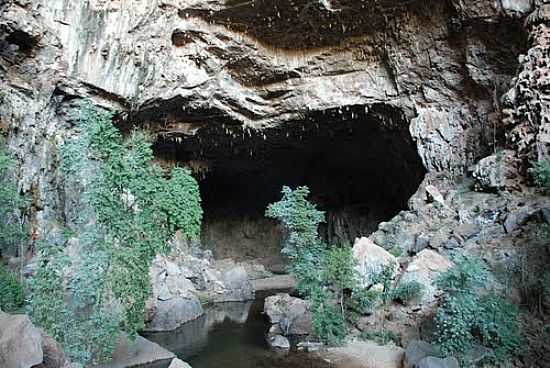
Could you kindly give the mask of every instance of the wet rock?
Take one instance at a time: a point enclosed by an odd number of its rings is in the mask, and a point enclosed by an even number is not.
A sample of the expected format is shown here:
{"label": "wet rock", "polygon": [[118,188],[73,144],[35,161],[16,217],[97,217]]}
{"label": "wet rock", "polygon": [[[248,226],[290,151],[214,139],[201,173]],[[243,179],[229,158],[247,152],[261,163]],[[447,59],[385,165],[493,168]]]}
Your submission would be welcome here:
{"label": "wet rock", "polygon": [[121,334],[115,346],[113,354],[112,360],[104,364],[98,365],[97,368],[130,368],[148,366],[168,366],[176,356],[173,353],[150,341],[138,335],[134,341],[130,340],[126,335]]}
{"label": "wet rock", "polygon": [[166,331],[173,330],[185,323],[200,317],[204,312],[201,304],[197,296],[191,294],[185,297],[175,297],[168,300],[157,300],[154,307],[150,308],[148,313],[149,319],[144,329],[146,331]]}
{"label": "wet rock", "polygon": [[273,325],[269,332],[272,334],[281,334],[285,336],[292,335],[308,335],[313,332],[311,312],[309,302],[299,298],[293,297],[287,294],[280,293],[269,297],[265,299],[264,308],[264,312],[267,316],[269,320]]}
{"label": "wet rock", "polygon": [[0,311],[0,366],[4,368],[29,368],[43,362],[42,338],[40,330],[33,325],[27,315],[11,315]]}
{"label": "wet rock", "polygon": [[397,259],[390,253],[367,238],[364,237],[356,240],[352,250],[354,258],[357,263],[356,267],[361,279],[359,280],[365,288],[373,284],[371,279],[373,275],[382,271],[387,266],[392,264],[397,272],[398,264]]}
{"label": "wet rock", "polygon": [[402,275],[399,281],[400,284],[412,281],[417,281],[425,287],[421,299],[422,303],[426,305],[431,304],[436,300],[437,290],[434,282],[439,274],[449,269],[452,265],[451,261],[446,257],[430,249],[425,249],[415,256]]}
{"label": "wet rock", "polygon": [[223,285],[223,292],[214,294],[213,299],[214,302],[245,301],[254,299],[254,289],[249,279],[248,274],[244,266],[237,264],[232,261],[226,261],[222,263],[220,261],[215,264],[216,268],[221,274],[221,281]]}
{"label": "wet rock", "polygon": [[273,336],[268,336],[268,342],[271,348],[279,350],[289,351],[290,349],[290,344],[289,340],[285,337],[281,335],[271,335]]}

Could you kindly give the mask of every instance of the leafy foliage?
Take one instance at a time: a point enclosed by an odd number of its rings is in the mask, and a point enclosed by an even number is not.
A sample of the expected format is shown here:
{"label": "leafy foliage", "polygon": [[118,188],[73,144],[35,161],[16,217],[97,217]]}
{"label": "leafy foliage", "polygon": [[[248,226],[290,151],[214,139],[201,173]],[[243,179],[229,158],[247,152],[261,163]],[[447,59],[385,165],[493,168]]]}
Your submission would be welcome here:
{"label": "leafy foliage", "polygon": [[14,164],[13,159],[7,149],[3,139],[0,139],[0,233],[0,254],[4,252],[12,251],[20,245],[26,243],[27,234],[27,230],[20,220],[19,214],[25,210],[28,205],[28,200],[23,196],[19,195],[18,191],[10,171]]}
{"label": "leafy foliage", "polygon": [[24,302],[24,297],[22,285],[18,281],[16,275],[0,264],[0,309],[5,312],[11,312],[16,311],[21,308]]}
{"label": "leafy foliage", "polygon": [[452,353],[462,357],[476,342],[492,350],[492,361],[501,361],[518,349],[520,339],[519,335],[518,312],[515,307],[500,297],[493,293],[480,297],[480,289],[485,283],[489,276],[489,272],[481,261],[475,258],[462,256],[455,259],[455,265],[439,277],[437,284],[443,291],[443,302],[437,312],[436,319],[436,332],[435,339],[444,353]]}
{"label": "leafy foliage", "polygon": [[480,333],[482,344],[492,350],[493,358],[494,361],[504,361],[510,353],[514,353],[518,351],[521,341],[519,332],[520,328],[518,318],[518,311],[517,307],[493,293],[491,293],[482,297],[480,301],[479,310],[477,314],[476,326]]}
{"label": "leafy foliage", "polygon": [[308,201],[309,189],[305,186],[299,187],[293,190],[285,186],[282,191],[283,197],[280,201],[269,205],[265,216],[272,218],[277,219],[283,223],[288,231],[289,235],[285,246],[282,251],[291,258],[297,256],[299,251],[316,246],[319,242],[317,231],[320,223],[324,222],[324,213],[316,209],[316,206]]}
{"label": "leafy foliage", "polygon": [[299,187],[294,190],[284,186],[282,191],[283,197],[280,201],[269,205],[265,216],[277,219],[282,222],[288,232],[288,237],[282,252],[291,258],[290,271],[297,278],[297,290],[312,302],[313,325],[316,335],[325,342],[331,344],[338,344],[345,335],[346,329],[343,308],[340,312],[332,302],[337,299],[341,300],[341,295],[335,295],[331,287],[333,282],[337,282],[336,289],[341,291],[351,278],[347,272],[348,268],[340,270],[338,269],[349,255],[346,251],[330,250],[320,241],[317,232],[318,225],[324,221],[324,213],[316,209],[315,205],[306,200],[310,190],[306,187]]}
{"label": "leafy foliage", "polygon": [[[327,343],[334,344],[341,342],[346,332],[346,308],[364,314],[383,303],[398,299],[405,302],[420,295],[422,288],[420,284],[412,282],[397,288],[393,285],[394,273],[394,265],[390,265],[378,273],[371,275],[376,284],[383,284],[382,291],[360,287],[355,261],[350,247],[329,247],[322,243],[317,234],[318,225],[324,221],[322,212],[307,200],[309,192],[308,187],[300,187],[294,190],[284,186],[282,193],[284,197],[279,201],[268,206],[266,216],[277,219],[282,222],[289,234],[282,252],[291,258],[290,272],[296,276],[298,291],[312,302],[313,322],[316,335]],[[348,297],[351,290],[351,298]]]}
{"label": "leafy foliage", "polygon": [[317,288],[310,297],[312,304],[313,326],[317,336],[327,344],[334,345],[340,344],[346,333],[346,329],[345,320],[343,316],[333,303],[331,304],[333,297],[325,288],[325,290]]}
{"label": "leafy foliage", "polygon": [[29,288],[31,297],[27,309],[34,322],[46,330],[53,337],[60,342],[64,342],[64,338],[66,331],[66,325],[69,313],[64,302],[64,284],[66,267],[69,265],[69,259],[64,250],[64,244],[50,243],[40,242],[37,247],[38,252],[37,263],[37,272],[35,276],[30,279]]}
{"label": "leafy foliage", "polygon": [[[151,146],[143,134],[134,132],[126,141],[111,122],[111,116],[88,108],[83,113],[80,126],[82,131],[78,138],[68,141],[63,148],[62,169],[66,176],[66,186],[80,191],[79,218],[72,231],[78,235],[79,258],[67,260],[61,249],[45,245],[41,255],[41,261],[32,294],[31,311],[35,321],[62,342],[70,357],[79,362],[100,361],[110,357],[119,327],[133,337],[143,326],[145,303],[151,292],[149,268],[154,256],[168,250],[168,243],[178,229],[189,239],[199,238],[202,215],[198,185],[187,170],[176,167],[167,178],[159,166],[151,164],[153,157]],[[65,293],[65,277],[68,282],[69,297],[53,298],[53,305],[43,304],[50,293],[56,295]],[[45,315],[54,310],[50,317]],[[64,321],[71,321],[67,327]],[[72,272],[66,273],[69,266]]]}
{"label": "leafy foliage", "polygon": [[345,290],[348,289],[350,290],[355,288],[357,284],[357,280],[356,273],[354,268],[355,264],[355,259],[353,258],[352,249],[349,247],[344,247],[340,248],[334,247],[326,250],[324,271],[324,275],[323,279],[333,287],[340,305],[342,315],[344,318],[346,301],[345,300]]}
{"label": "leafy foliage", "polygon": [[400,301],[406,303],[412,300],[419,298],[422,294],[424,290],[424,286],[420,283],[414,280],[412,281],[404,282],[394,288],[391,292],[391,299],[396,301]]}
{"label": "leafy foliage", "polygon": [[546,190],[550,189],[550,160],[546,159],[547,160],[542,160],[534,163],[530,171],[534,179],[535,184],[540,187]]}

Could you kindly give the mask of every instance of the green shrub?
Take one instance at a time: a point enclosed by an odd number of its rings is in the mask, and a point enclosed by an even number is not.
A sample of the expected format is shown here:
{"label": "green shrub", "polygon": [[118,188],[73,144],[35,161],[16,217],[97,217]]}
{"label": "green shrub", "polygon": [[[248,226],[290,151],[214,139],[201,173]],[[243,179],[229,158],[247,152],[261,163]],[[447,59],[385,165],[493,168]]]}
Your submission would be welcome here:
{"label": "green shrub", "polygon": [[349,247],[344,247],[340,248],[334,247],[326,250],[323,280],[330,284],[335,291],[341,310],[342,317],[344,318],[346,301],[345,298],[345,289],[353,290],[357,284],[357,280],[355,268],[355,259],[353,258],[352,249]]}
{"label": "green shrub", "polygon": [[15,181],[10,172],[14,165],[14,161],[5,144],[4,140],[0,138],[0,256],[4,253],[13,251],[27,242],[27,231],[26,227],[20,220],[20,212],[25,211],[29,203],[27,198],[19,194]]}
{"label": "green shrub", "polygon": [[397,286],[391,291],[391,296],[392,300],[399,301],[406,303],[412,300],[419,299],[422,295],[424,290],[424,286],[420,283],[416,281],[410,281],[401,283]]}
{"label": "green shrub", "polygon": [[546,159],[534,163],[532,168],[530,169],[530,173],[532,174],[535,184],[539,187],[543,188],[547,190],[550,189],[550,160]]}
{"label": "green shrub", "polygon": [[481,297],[480,290],[485,284],[489,276],[489,272],[481,261],[475,258],[463,257],[455,258],[455,265],[437,279],[437,284],[443,291],[443,301],[437,312],[435,320],[436,324],[435,340],[443,352],[457,355],[460,359],[473,347],[474,343],[487,347],[492,353],[490,360],[494,362],[501,361],[516,351],[519,345],[519,336],[518,311],[514,306],[495,294],[491,293]]}
{"label": "green shrub", "polygon": [[24,300],[23,288],[17,279],[17,276],[2,265],[0,263],[0,309],[5,312],[14,312],[19,310],[23,306]]}
{"label": "green shrub", "polygon": [[[112,123],[110,115],[88,108],[83,112],[79,127],[81,131],[77,138],[67,141],[62,150],[62,169],[68,189],[80,193],[77,205],[79,217],[74,225],[63,233],[72,236],[76,235],[79,241],[77,257],[66,258],[64,244],[45,244],[41,245],[39,269],[33,281],[30,310],[34,322],[43,327],[62,344],[71,360],[84,363],[109,359],[120,328],[134,338],[144,325],[145,303],[151,292],[149,268],[155,255],[168,251],[168,244],[178,229],[189,239],[198,239],[202,217],[198,184],[187,169],[175,168],[168,174],[154,164],[151,145],[143,134],[135,131],[126,141]],[[70,267],[73,271],[68,275],[65,270]]]}
{"label": "green shrub", "polygon": [[492,350],[494,361],[504,361],[510,354],[517,353],[521,343],[520,332],[520,327],[518,319],[518,308],[495,294],[491,293],[481,298],[477,313],[476,328],[480,333],[481,343]]}
{"label": "green shrub", "polygon": [[341,343],[346,334],[346,329],[345,320],[339,310],[333,305],[331,303],[333,296],[329,295],[326,291],[319,290],[311,296],[312,306],[312,319],[314,330],[317,336],[324,342],[331,345],[337,345]]}
{"label": "green shrub", "polygon": [[363,315],[372,313],[378,304],[380,297],[380,292],[376,290],[364,288],[358,288],[353,291],[351,298],[348,300],[348,304],[349,308]]}
{"label": "green shrub", "polygon": [[317,210],[315,206],[308,201],[309,189],[305,187],[299,187],[294,190],[284,186],[282,191],[283,197],[280,201],[269,205],[266,212],[266,216],[280,221],[288,232],[288,236],[281,252],[290,258],[289,271],[297,278],[297,289],[305,298],[311,301],[313,325],[315,333],[323,342],[330,344],[337,344],[345,337],[346,329],[343,308],[343,290],[349,286],[353,277],[350,273],[353,267],[344,263],[350,259],[350,250],[335,248],[330,249],[322,243],[317,234],[318,225],[324,221],[324,213]]}

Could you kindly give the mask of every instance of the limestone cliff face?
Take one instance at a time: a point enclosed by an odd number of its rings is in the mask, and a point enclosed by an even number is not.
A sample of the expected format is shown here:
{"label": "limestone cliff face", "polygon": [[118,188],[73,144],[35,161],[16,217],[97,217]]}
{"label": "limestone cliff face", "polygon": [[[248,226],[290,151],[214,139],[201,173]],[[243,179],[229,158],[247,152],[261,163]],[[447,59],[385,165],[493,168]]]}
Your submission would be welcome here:
{"label": "limestone cliff face", "polygon": [[[232,0],[4,0],[0,2],[0,121],[21,164],[19,175],[22,191],[33,193],[36,227],[46,230],[65,219],[71,198],[57,172],[60,145],[68,135],[77,134],[73,126],[83,99],[91,99],[94,104],[120,112],[121,127],[129,124],[148,129],[163,140],[176,143],[219,125],[265,130],[299,122],[326,112],[345,114],[350,111],[364,111],[364,116],[388,127],[409,130],[429,177],[455,178],[465,173],[470,166],[505,143],[505,133],[514,138],[512,147],[523,153],[531,149],[529,143],[536,140],[538,155],[546,155],[548,135],[548,64],[544,56],[548,46],[548,6],[539,1],[519,0],[378,1]],[[533,45],[527,56],[518,57],[527,51],[529,45]],[[520,66],[520,75],[513,79]]]}

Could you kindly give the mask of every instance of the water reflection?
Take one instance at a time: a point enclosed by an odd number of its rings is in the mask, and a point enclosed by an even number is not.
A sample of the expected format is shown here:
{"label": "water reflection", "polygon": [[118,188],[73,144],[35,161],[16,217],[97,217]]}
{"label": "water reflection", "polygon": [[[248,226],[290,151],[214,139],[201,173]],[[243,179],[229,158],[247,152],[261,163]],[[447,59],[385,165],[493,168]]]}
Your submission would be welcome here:
{"label": "water reflection", "polygon": [[175,331],[160,333],[148,333],[146,337],[173,352],[180,358],[190,363],[193,368],[288,368],[292,367],[309,368],[320,368],[329,367],[328,363],[315,359],[311,356],[303,353],[282,354],[270,350],[266,344],[265,335],[269,328],[269,324],[263,317],[261,313],[263,309],[263,299],[252,302],[243,302],[219,303],[205,308],[205,314],[198,319],[185,324]]}

